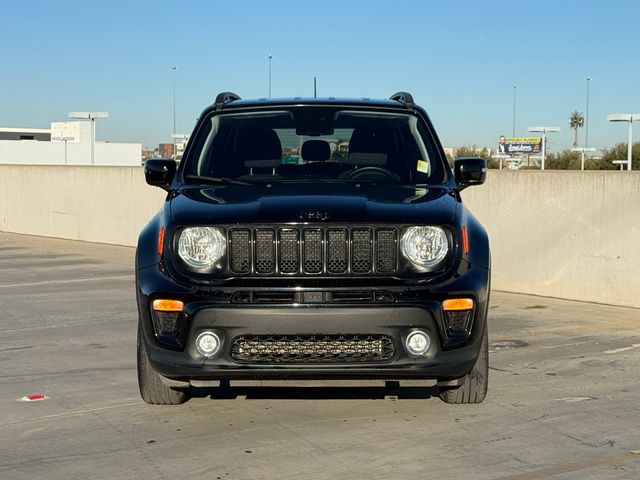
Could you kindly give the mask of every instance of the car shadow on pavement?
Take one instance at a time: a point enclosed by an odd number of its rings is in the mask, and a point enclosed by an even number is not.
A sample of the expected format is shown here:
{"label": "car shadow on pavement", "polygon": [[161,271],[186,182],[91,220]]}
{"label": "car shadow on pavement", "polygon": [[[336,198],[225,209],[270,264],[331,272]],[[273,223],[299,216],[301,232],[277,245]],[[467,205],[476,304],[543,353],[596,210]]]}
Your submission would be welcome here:
{"label": "car shadow on pavement", "polygon": [[438,390],[435,386],[431,387],[400,387],[396,388],[380,387],[296,387],[230,387],[192,388],[192,397],[197,398],[204,398],[208,397],[212,400],[234,399],[242,397],[252,400],[259,399],[284,399],[307,400],[327,400],[331,399],[344,400],[375,399],[383,399],[387,397],[394,397],[400,399],[427,399],[433,397],[438,397]]}

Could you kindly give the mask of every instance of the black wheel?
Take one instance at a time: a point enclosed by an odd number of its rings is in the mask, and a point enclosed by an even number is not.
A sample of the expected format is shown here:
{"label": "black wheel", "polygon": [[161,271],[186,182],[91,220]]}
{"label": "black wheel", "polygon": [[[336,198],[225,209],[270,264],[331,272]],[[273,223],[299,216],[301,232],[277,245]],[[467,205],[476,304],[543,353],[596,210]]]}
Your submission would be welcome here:
{"label": "black wheel", "polygon": [[353,170],[346,174],[344,178],[347,180],[371,180],[377,177],[383,179],[391,179],[397,182],[401,182],[400,177],[396,173],[391,171],[384,168],[372,166],[367,166]]}
{"label": "black wheel", "polygon": [[161,405],[177,405],[186,402],[190,397],[190,391],[187,389],[175,389],[168,387],[162,383],[160,376],[153,370],[148,360],[145,346],[140,327],[139,326],[137,338],[137,367],[139,388],[142,399],[148,404]]}
{"label": "black wheel", "polygon": [[485,399],[488,388],[488,369],[489,365],[488,360],[488,330],[486,327],[480,352],[475,365],[470,372],[463,377],[461,386],[456,388],[441,388],[439,395],[440,399],[446,403],[453,404],[466,404],[481,403]]}

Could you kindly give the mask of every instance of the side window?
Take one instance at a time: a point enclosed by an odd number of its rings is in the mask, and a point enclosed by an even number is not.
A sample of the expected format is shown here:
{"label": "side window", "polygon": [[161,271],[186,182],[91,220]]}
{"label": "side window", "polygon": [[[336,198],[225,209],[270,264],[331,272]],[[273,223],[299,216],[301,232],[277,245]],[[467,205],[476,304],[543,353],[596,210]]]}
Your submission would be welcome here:
{"label": "side window", "polygon": [[445,167],[441,161],[441,157],[437,151],[437,147],[432,136],[423,123],[424,122],[417,120],[417,138],[420,143],[421,151],[424,151],[425,159],[429,161],[430,168],[429,183],[439,183],[444,182],[446,178]]}
{"label": "side window", "polygon": [[184,174],[189,175],[204,175],[203,170],[203,166],[206,161],[206,157],[210,142],[212,141],[212,121],[203,122],[202,128],[196,133],[192,146],[191,144],[191,152],[196,152],[197,158],[193,158],[193,154],[190,162],[181,162],[185,165]]}
{"label": "side window", "polygon": [[185,173],[206,176],[223,176],[228,174],[220,169],[227,165],[227,161],[231,151],[229,147],[233,134],[233,128],[226,125],[220,125],[218,117],[213,116],[210,120],[203,124],[202,130],[198,132],[196,142],[192,151],[198,152],[197,161],[192,161]]}

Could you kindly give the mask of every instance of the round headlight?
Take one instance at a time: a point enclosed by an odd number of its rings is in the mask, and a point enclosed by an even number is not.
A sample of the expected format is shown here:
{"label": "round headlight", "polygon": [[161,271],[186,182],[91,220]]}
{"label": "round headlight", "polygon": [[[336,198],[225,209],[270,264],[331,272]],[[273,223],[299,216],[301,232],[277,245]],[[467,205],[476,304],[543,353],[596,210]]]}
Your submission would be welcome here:
{"label": "round headlight", "polygon": [[190,227],[184,229],[181,233],[178,242],[178,253],[180,258],[191,268],[195,270],[209,270],[222,258],[226,250],[226,240],[224,235],[220,229],[211,227]]}
{"label": "round headlight", "polygon": [[424,270],[432,270],[439,266],[446,256],[449,250],[449,242],[446,233],[442,228],[433,226],[414,226],[406,229],[401,238],[401,248],[403,255],[411,261],[418,268]]}

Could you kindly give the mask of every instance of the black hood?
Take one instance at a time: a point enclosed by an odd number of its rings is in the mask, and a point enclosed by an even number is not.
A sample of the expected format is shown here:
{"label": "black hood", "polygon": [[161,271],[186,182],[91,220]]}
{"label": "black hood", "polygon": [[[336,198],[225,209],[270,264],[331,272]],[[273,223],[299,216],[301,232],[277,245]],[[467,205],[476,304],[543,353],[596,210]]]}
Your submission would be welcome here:
{"label": "black hood", "polygon": [[348,183],[283,183],[279,184],[195,186],[184,186],[174,193],[171,200],[171,216],[176,225],[211,224],[309,222],[350,223],[409,223],[413,222],[439,224],[449,223],[454,215],[458,201],[449,187],[426,187],[363,184],[359,186]]}

